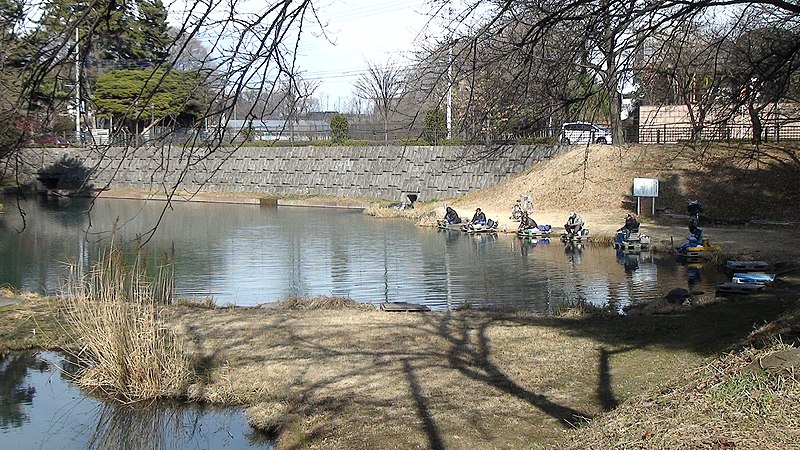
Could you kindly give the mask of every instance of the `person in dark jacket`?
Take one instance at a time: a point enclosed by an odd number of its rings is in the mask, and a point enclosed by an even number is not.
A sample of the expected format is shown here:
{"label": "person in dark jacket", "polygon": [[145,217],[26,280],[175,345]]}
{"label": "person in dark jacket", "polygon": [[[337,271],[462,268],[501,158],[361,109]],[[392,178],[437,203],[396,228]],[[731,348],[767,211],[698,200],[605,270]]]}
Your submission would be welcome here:
{"label": "person in dark jacket", "polygon": [[630,237],[631,233],[638,233],[640,224],[634,214],[628,213],[625,218],[625,225],[616,231],[621,232],[624,240],[626,240]]}
{"label": "person in dark jacket", "polygon": [[534,229],[538,227],[538,225],[532,217],[528,213],[523,211],[520,218],[520,223],[518,231],[522,231],[528,229]]}
{"label": "person in dark jacket", "polygon": [[471,221],[471,224],[476,225],[486,225],[487,221],[485,214],[482,212],[480,208],[477,208],[473,217]]}
{"label": "person in dark jacket", "polygon": [[692,223],[689,227],[690,234],[689,238],[689,242],[697,245],[701,245],[703,241],[703,230],[694,223]]}
{"label": "person in dark jacket", "polygon": [[458,224],[462,222],[462,221],[458,214],[453,208],[448,206],[446,209],[445,220],[450,224]]}

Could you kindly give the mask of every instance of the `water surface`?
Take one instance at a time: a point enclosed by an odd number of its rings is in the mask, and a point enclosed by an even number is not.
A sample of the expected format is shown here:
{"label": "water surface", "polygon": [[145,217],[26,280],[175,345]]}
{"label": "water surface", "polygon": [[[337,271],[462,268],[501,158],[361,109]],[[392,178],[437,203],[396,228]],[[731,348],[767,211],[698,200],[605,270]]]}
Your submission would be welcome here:
{"label": "water surface", "polygon": [[127,405],[111,401],[102,401],[87,394],[67,380],[70,365],[61,354],[53,352],[26,352],[11,354],[0,361],[0,443],[2,448],[22,450],[27,449],[98,449],[233,449],[252,448],[273,449],[273,445],[262,433],[249,427],[240,409],[213,407],[164,401]]}
{"label": "water surface", "polygon": [[621,309],[634,300],[658,298],[676,286],[711,291],[721,275],[706,268],[681,266],[670,255],[623,255],[610,248],[588,245],[569,247],[558,241],[523,241],[511,235],[472,235],[415,226],[410,220],[379,219],[363,215],[360,211],[288,207],[268,208],[251,205],[152,202],[104,199],[97,200],[48,198],[23,202],[25,228],[21,233],[23,217],[6,198],[6,211],[0,218],[0,284],[8,284],[24,291],[56,293],[67,272],[66,261],[87,268],[112,237],[118,245],[147,242],[143,249],[152,268],[168,260],[174,262],[176,293],[182,297],[212,297],[217,304],[255,305],[295,296],[332,295],[349,297],[361,302],[410,301],[444,311],[463,305],[513,307],[549,313],[567,303],[584,302]]}

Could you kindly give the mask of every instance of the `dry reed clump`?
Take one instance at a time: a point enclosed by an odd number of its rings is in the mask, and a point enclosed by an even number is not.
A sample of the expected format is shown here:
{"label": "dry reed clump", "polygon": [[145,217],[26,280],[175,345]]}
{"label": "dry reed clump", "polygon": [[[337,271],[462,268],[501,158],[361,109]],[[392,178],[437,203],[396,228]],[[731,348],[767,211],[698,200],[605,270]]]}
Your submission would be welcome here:
{"label": "dry reed clump", "polygon": [[420,216],[425,214],[427,211],[419,209],[401,209],[393,207],[388,207],[376,204],[372,204],[364,210],[364,214],[379,218],[403,218],[407,219],[418,220]]}
{"label": "dry reed clump", "polygon": [[278,302],[262,305],[264,307],[279,310],[333,310],[356,309],[375,309],[371,304],[358,302],[349,298],[341,297],[315,296],[317,297],[290,297],[284,300]]}
{"label": "dry reed clump", "polygon": [[14,298],[24,300],[30,300],[41,299],[42,295],[32,292],[21,292],[17,289],[7,284],[3,284],[5,285],[0,286],[0,296]]}
{"label": "dry reed clump", "polygon": [[164,323],[161,306],[170,301],[172,289],[171,273],[164,269],[154,278],[148,277],[140,264],[127,265],[122,258],[121,252],[113,247],[86,273],[79,276],[74,269],[67,285],[63,306],[68,330],[79,346],[76,356],[81,369],[78,373],[77,382],[87,389],[98,390],[122,401],[131,401],[181,395],[192,377],[192,369],[185,346]]}
{"label": "dry reed clump", "polygon": [[218,307],[214,301],[213,297],[207,296],[200,298],[184,298],[175,300],[173,304],[177,306],[184,306],[196,308],[209,309],[214,309]]}

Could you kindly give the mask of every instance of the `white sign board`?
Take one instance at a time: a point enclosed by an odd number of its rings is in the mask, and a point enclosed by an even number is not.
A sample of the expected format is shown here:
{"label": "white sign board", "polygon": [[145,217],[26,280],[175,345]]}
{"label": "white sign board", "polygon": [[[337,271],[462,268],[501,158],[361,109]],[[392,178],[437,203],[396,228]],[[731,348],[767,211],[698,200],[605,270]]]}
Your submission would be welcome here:
{"label": "white sign board", "polygon": [[644,178],[633,178],[633,196],[638,197],[658,197],[658,179]]}

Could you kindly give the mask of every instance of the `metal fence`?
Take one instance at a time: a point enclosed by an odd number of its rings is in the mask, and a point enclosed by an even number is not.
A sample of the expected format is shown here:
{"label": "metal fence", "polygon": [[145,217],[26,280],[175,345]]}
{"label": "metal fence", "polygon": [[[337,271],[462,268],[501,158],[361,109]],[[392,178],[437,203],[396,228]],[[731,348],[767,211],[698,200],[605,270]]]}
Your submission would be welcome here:
{"label": "metal fence", "polygon": [[[695,130],[690,126],[682,125],[657,125],[653,126],[640,126],[638,130],[638,143],[650,143],[665,144],[696,141],[717,142],[751,142],[753,135],[753,130],[751,125],[710,126],[699,128]],[[800,140],[800,125],[774,125],[764,124],[761,133],[761,142],[771,142],[794,141]]]}
{"label": "metal fence", "polygon": [[[184,129],[173,130],[156,128],[145,134],[130,133],[124,130],[100,138],[87,133],[78,138],[74,133],[52,133],[65,145],[55,145],[47,141],[31,142],[35,146],[45,147],[66,146],[85,146],[102,145],[138,147],[144,145],[160,145],[164,144],[179,145],[201,145],[209,143],[227,145],[324,145],[330,141],[330,132],[310,132],[298,133],[293,136],[283,136],[278,140],[262,138],[227,129],[222,137],[212,131]],[[694,131],[690,125],[659,125],[625,129],[624,141],[646,144],[670,144],[686,142],[752,142],[752,127],[743,125],[719,126],[708,126]],[[351,127],[349,139],[368,145],[427,145],[420,130],[389,130],[388,134],[382,130]],[[560,129],[539,129],[526,132],[522,135],[484,136],[478,139],[465,140],[455,135],[453,141],[468,144],[514,144],[555,143]],[[800,140],[800,125],[780,125],[769,124],[762,127],[761,142],[774,143]],[[434,136],[434,142],[439,142],[439,136]]]}

